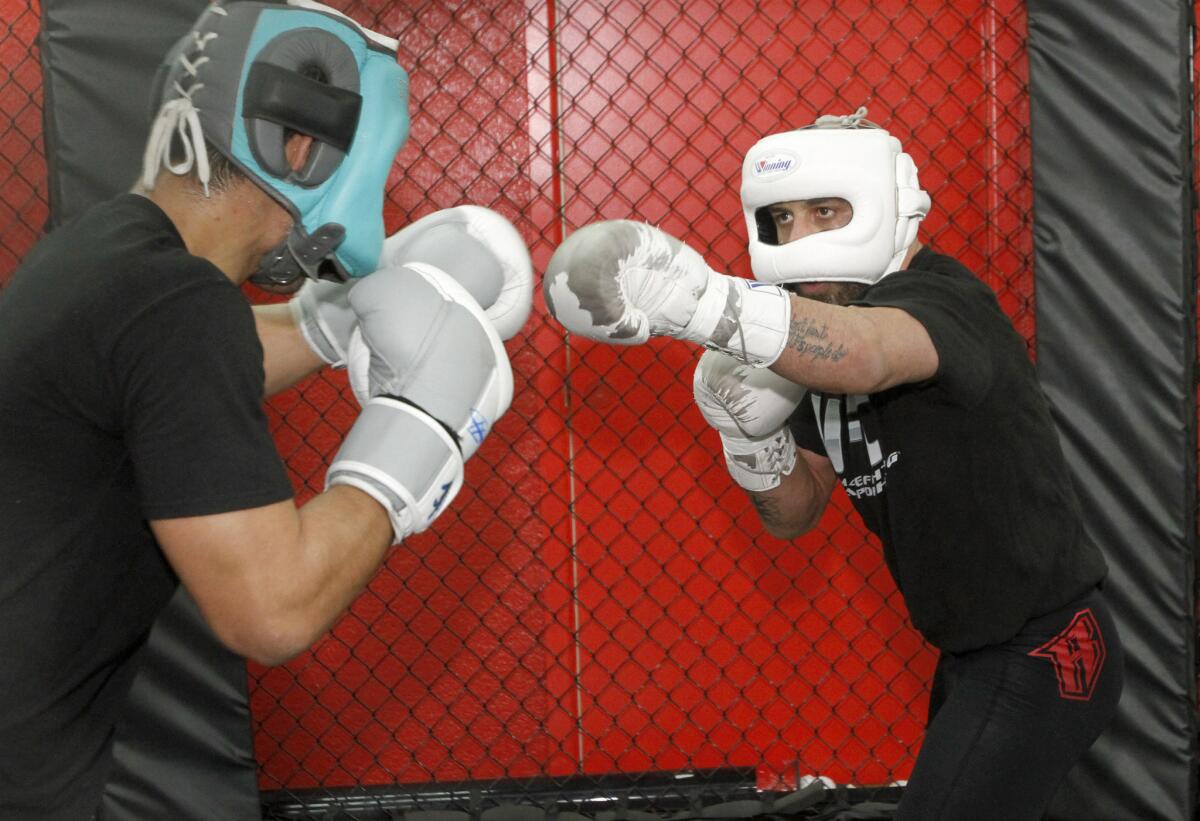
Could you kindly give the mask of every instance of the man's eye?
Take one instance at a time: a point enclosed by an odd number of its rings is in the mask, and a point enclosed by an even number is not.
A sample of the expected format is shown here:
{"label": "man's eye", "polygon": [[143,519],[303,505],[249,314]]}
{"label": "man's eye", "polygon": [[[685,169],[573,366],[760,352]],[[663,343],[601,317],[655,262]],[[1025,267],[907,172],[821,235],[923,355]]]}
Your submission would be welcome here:
{"label": "man's eye", "polygon": [[835,217],[835,212],[833,208],[829,207],[820,207],[816,209],[816,215],[821,219],[829,219]]}
{"label": "man's eye", "polygon": [[774,218],[777,223],[784,224],[790,223],[793,215],[789,212],[777,212],[774,216]]}

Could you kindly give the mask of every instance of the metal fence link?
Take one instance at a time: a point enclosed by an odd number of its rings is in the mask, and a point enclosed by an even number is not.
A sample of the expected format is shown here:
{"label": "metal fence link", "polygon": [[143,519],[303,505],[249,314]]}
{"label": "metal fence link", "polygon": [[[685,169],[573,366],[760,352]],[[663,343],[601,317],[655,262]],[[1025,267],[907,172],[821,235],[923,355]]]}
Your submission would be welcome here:
{"label": "metal fence link", "polygon": [[[760,787],[790,787],[808,773],[844,783],[881,784],[908,777],[920,743],[934,654],[911,628],[878,548],[840,491],[817,530],[791,543],[766,536],[744,494],[727,478],[718,443],[690,399],[696,348],[669,340],[624,350],[571,339],[548,319],[539,292],[528,326],[507,345],[517,381],[513,407],[467,468],[466,489],[432,529],[394,549],[368,589],[312,651],[281,668],[250,667],[252,709],[261,789],[299,797],[392,785],[413,792],[462,781],[638,779],[660,771],[750,770]],[[399,60],[411,76],[412,134],[389,178],[385,220],[392,231],[433,210],[468,202],[492,207],[513,221],[528,242],[539,274],[565,234],[598,218],[648,220],[690,243],[716,268],[750,276],[738,190],[742,155],[760,136],[865,105],[913,154],[934,204],[922,237],[980,273],[1031,345],[1034,333],[1029,122],[1024,5],[1018,0],[816,0],[804,3],[631,0],[421,0],[411,3],[333,0],[333,5],[400,40]],[[35,239],[47,215],[35,3],[0,0],[0,276],[6,276]],[[270,423],[301,502],[321,490],[328,461],[358,411],[342,373],[325,371],[269,402]]]}

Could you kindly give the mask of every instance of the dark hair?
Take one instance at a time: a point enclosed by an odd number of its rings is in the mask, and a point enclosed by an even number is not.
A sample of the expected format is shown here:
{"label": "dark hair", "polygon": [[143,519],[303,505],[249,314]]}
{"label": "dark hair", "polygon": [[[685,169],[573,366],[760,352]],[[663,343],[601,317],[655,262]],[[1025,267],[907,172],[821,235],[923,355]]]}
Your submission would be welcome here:
{"label": "dark hair", "polygon": [[[209,169],[208,187],[210,191],[217,192],[224,191],[237,180],[247,178],[246,174],[231,160],[215,148],[206,138],[204,144]],[[186,155],[186,150],[178,134],[172,134],[169,161],[174,164],[182,161]],[[195,183],[200,184],[198,163],[194,163],[187,174]],[[161,167],[157,173],[163,172]]]}
{"label": "dark hair", "polygon": [[[210,172],[208,185],[211,192],[224,192],[230,185],[239,180],[248,179],[247,175],[229,158],[217,150],[206,140],[205,145]],[[192,174],[196,173],[194,168]]]}

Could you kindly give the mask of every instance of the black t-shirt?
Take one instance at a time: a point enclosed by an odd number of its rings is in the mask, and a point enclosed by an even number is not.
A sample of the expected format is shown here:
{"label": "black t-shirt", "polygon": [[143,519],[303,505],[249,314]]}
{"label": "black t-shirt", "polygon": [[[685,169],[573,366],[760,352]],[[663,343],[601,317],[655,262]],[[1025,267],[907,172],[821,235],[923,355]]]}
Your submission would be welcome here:
{"label": "black t-shirt", "polygon": [[261,402],[264,382],[262,352],[249,306],[239,290],[213,264],[188,254],[174,226],[157,206],[141,196],[125,195],[91,209],[38,244],[0,295],[0,817],[7,819],[90,819],[107,772],[115,716],[125,697],[151,623],[178,583],[154,539],[146,520],[210,514],[259,506],[291,498],[292,491],[269,434]]}
{"label": "black t-shirt", "polygon": [[829,456],[849,497],[870,530],[880,537],[887,563],[918,630],[939,649],[957,652],[1006,641],[1029,619],[1060,607],[1098,584],[1107,573],[1104,560],[1082,531],[1080,510],[1053,423],[1024,343],[1000,308],[992,291],[955,260],[925,247],[905,270],[891,274],[868,289],[857,305],[901,308],[926,328],[940,359],[937,374],[926,382],[898,386],[867,397],[809,393],[789,422],[800,448]]}

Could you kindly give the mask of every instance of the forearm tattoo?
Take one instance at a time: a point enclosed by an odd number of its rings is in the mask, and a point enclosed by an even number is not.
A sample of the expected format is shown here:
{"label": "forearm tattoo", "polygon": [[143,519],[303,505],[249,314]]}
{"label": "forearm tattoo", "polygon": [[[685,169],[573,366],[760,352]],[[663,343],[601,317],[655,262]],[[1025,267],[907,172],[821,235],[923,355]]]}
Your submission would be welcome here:
{"label": "forearm tattoo", "polygon": [[818,324],[809,318],[793,314],[790,321],[788,346],[797,352],[815,359],[837,362],[847,355],[848,351],[842,343],[830,339],[827,324]]}

